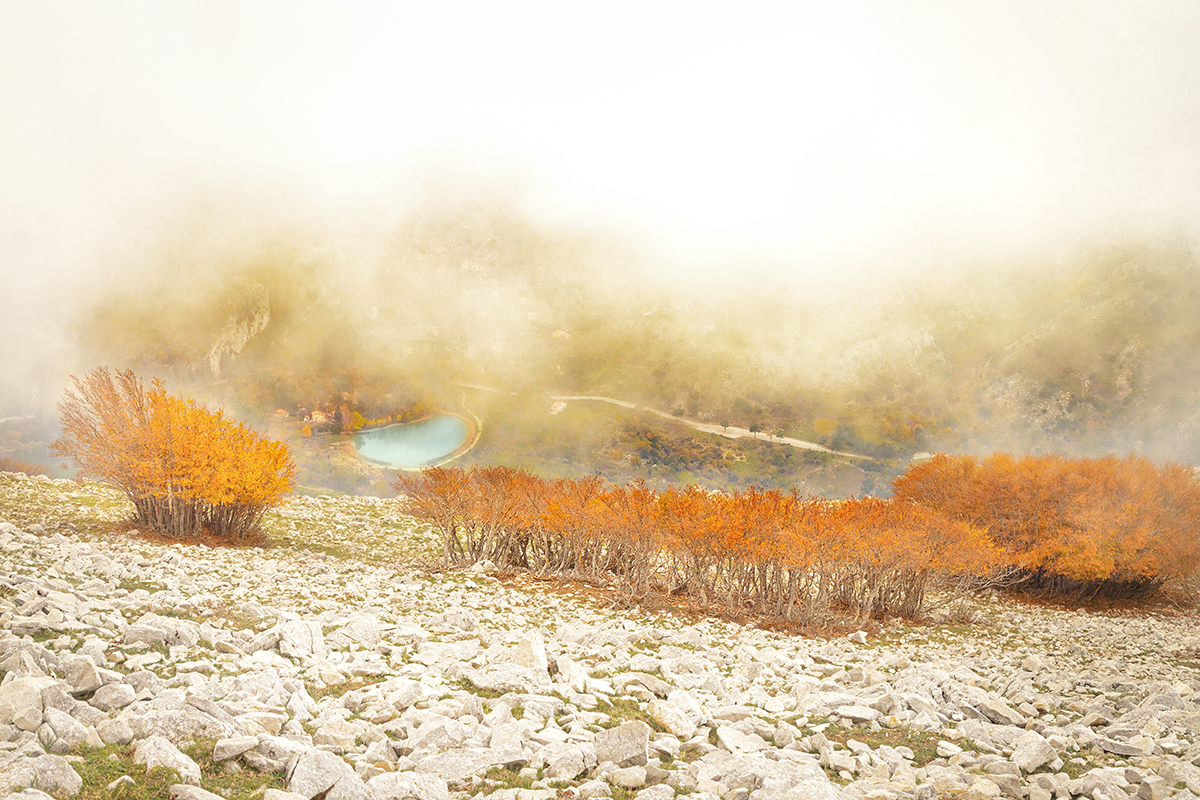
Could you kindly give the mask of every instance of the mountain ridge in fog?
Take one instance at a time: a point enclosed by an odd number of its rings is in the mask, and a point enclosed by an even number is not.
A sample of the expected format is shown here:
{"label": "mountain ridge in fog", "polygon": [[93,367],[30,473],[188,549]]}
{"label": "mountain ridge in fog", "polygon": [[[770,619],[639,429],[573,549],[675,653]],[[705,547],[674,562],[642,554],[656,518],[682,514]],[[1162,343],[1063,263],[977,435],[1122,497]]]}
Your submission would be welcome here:
{"label": "mountain ridge in fog", "polygon": [[[896,472],[918,450],[1052,452],[1085,455],[1133,451],[1160,459],[1200,463],[1200,324],[1192,311],[1200,297],[1200,260],[1187,243],[1108,245],[1049,259],[967,264],[834,286],[769,285],[727,274],[721,286],[651,283],[640,276],[644,255],[597,232],[580,233],[536,224],[507,207],[483,204],[411,214],[380,227],[372,236],[340,242],[326,231],[294,228],[220,244],[220,227],[169,234],[146,254],[139,280],[113,280],[73,323],[78,372],[100,363],[131,367],[265,425],[272,412],[352,407],[370,418],[413,403],[446,404],[459,399],[462,384],[485,385],[531,399],[557,394],[602,394],[714,424],[750,427],[873,456]],[[647,434],[615,426],[600,448],[632,464]],[[546,413],[546,432],[523,446],[552,449],[553,424]],[[491,401],[481,394],[471,400],[487,421]],[[488,435],[504,437],[504,422],[491,419]]]}

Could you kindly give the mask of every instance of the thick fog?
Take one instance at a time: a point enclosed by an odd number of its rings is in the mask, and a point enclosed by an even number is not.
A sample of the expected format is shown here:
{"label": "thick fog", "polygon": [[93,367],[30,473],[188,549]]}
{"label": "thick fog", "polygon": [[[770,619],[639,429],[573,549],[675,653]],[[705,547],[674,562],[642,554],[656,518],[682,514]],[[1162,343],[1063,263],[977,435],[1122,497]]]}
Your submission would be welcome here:
{"label": "thick fog", "polygon": [[[1200,6],[1189,2],[1088,2],[937,2],[696,4],[692,3],[0,3],[0,297],[0,364],[8,413],[22,413],[61,388],[68,373],[93,366],[88,340],[106,319],[137,327],[150,297],[177,316],[270,267],[317,285],[352,320],[380,315],[375,334],[436,327],[421,310],[354,303],[409,279],[424,282],[413,294],[454,292],[461,309],[443,321],[477,330],[463,352],[550,358],[519,343],[531,327],[584,322],[554,319],[511,270],[491,296],[456,283],[437,289],[428,243],[459,235],[428,231],[464,218],[473,251],[580,276],[594,291],[626,296],[635,285],[654,287],[651,299],[627,298],[638,314],[672,294],[714,302],[736,290],[772,297],[790,320],[820,291],[824,304],[913,276],[1030,263],[1053,269],[1078,254],[1130,242],[1191,242],[1200,229]],[[767,340],[767,361],[798,349],[827,362],[814,380],[847,371],[865,351],[919,353],[925,332],[893,318],[873,299],[853,312],[882,330],[865,345],[836,330],[837,314],[814,322],[826,345]],[[333,346],[304,340],[305,353]]]}

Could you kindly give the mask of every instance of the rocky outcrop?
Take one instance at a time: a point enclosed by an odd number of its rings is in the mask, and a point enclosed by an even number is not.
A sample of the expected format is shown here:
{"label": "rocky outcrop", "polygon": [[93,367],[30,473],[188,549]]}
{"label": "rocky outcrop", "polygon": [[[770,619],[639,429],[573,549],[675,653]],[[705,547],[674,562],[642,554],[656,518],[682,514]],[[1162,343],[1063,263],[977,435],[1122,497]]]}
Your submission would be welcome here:
{"label": "rocky outcrop", "polygon": [[270,321],[270,298],[269,291],[264,285],[254,284],[241,290],[239,297],[241,308],[230,316],[224,327],[216,337],[207,354],[209,369],[214,377],[220,377],[222,358],[227,355],[237,355],[253,337],[264,331]]}

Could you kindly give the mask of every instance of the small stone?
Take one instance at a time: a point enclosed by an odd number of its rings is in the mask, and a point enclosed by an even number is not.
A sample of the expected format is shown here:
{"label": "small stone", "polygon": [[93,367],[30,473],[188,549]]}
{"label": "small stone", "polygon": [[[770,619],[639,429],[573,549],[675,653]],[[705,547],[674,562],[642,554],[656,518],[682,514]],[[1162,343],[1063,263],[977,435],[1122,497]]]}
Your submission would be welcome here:
{"label": "small stone", "polygon": [[951,742],[942,740],[937,743],[936,752],[939,757],[948,758],[963,752],[961,747]]}
{"label": "small stone", "polygon": [[1143,752],[1141,748],[1128,743],[1114,740],[1107,737],[1097,737],[1093,743],[1097,747],[1106,752],[1121,756],[1142,756]]}
{"label": "small stone", "polygon": [[1031,773],[1043,765],[1052,762],[1057,756],[1057,752],[1042,735],[1031,730],[1021,734],[1016,741],[1011,759],[1013,763],[1025,773]]}
{"label": "small stone", "polygon": [[646,768],[643,766],[634,766],[615,770],[607,776],[610,782],[620,787],[628,789],[635,789],[640,788],[646,785]]}
{"label": "small stone", "polygon": [[362,788],[361,797],[365,797],[366,790],[361,779],[348,764],[335,754],[311,748],[302,752],[292,765],[288,774],[288,790],[310,798],[323,794],[328,798],[337,796],[348,797],[354,796],[356,788]]}
{"label": "small stone", "polygon": [[440,776],[408,772],[388,772],[370,778],[366,783],[369,800],[391,800],[395,798],[404,798],[404,800],[449,800],[450,797],[446,780]]}
{"label": "small stone", "polygon": [[837,707],[836,714],[857,724],[868,723],[880,718],[881,714],[878,710],[865,706],[851,705]]}
{"label": "small stone", "polygon": [[214,744],[213,762],[219,762],[240,756],[258,745],[258,736],[244,736],[219,740]]}
{"label": "small stone", "polygon": [[769,747],[765,739],[756,734],[746,734],[730,726],[718,726],[717,731],[718,745],[723,749],[734,754],[740,754],[761,751]]}
{"label": "small stone", "polygon": [[543,638],[538,630],[532,629],[518,641],[515,657],[516,663],[522,666],[536,670],[548,670],[548,661]]}
{"label": "small stone", "polygon": [[10,674],[10,680],[0,686],[0,723],[11,724],[24,731],[36,731],[41,726],[43,709],[42,696],[43,690],[56,684],[55,678],[28,676],[12,678]]}
{"label": "small stone", "polygon": [[697,726],[683,710],[669,701],[656,698],[647,704],[647,714],[667,731],[680,739],[688,739],[695,734]]}
{"label": "small stone", "polygon": [[169,796],[170,800],[226,800],[221,796],[213,793],[196,786],[185,784],[174,784],[169,787]]}
{"label": "small stone", "polygon": [[1001,725],[1024,726],[1026,719],[1020,712],[1003,702],[992,697],[979,704],[978,709],[983,716],[993,723]]}
{"label": "small stone", "polygon": [[80,792],[83,784],[82,779],[73,769],[68,761],[58,755],[43,755],[33,760],[33,767],[35,776],[34,783],[35,787],[49,792],[62,793],[73,796]]}
{"label": "small stone", "polygon": [[123,775],[106,786],[106,791],[113,794],[120,792],[126,786],[132,787],[137,785],[135,781],[130,775]]}
{"label": "small stone", "polygon": [[77,696],[99,689],[103,683],[98,670],[94,662],[84,656],[77,656],[65,660],[64,673],[71,694]]}
{"label": "small stone", "polygon": [[160,766],[176,770],[184,782],[199,787],[201,776],[200,769],[196,762],[176,748],[169,740],[162,736],[152,736],[138,743],[135,749],[134,763],[145,765],[149,769]]}
{"label": "small stone", "polygon": [[1169,788],[1165,779],[1159,776],[1152,775],[1144,778],[1138,786],[1137,794],[1140,800],[1165,800]]}
{"label": "small stone", "polygon": [[133,686],[123,683],[115,683],[103,686],[96,691],[89,703],[94,707],[102,711],[109,711],[121,708],[128,705],[136,699],[136,691]]}
{"label": "small stone", "polygon": [[1000,796],[1002,793],[1000,788],[995,782],[988,778],[978,778],[971,785],[967,791],[960,795],[960,800],[991,800]]}
{"label": "small stone", "polygon": [[619,767],[644,766],[648,760],[647,749],[651,727],[644,722],[635,719],[613,728],[597,732],[594,742],[597,762],[611,761]]}
{"label": "small stone", "polygon": [[134,734],[131,727],[125,719],[107,719],[99,723],[96,727],[97,733],[106,744],[127,745],[133,740]]}

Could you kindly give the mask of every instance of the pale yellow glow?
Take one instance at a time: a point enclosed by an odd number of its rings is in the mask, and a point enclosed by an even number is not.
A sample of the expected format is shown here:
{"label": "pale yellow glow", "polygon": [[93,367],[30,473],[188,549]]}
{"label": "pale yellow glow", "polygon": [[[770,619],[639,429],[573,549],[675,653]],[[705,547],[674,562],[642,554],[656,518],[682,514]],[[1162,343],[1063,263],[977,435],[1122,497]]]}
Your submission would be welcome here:
{"label": "pale yellow glow", "polygon": [[[658,245],[665,263],[760,260],[788,271],[821,271],[847,261],[880,259],[934,244],[986,249],[1122,229],[1194,231],[1200,172],[1200,15],[1197,4],[884,2],[852,3],[203,3],[6,3],[0,6],[0,86],[6,106],[0,141],[5,166],[0,208],[12,229],[1,234],[32,264],[74,260],[87,267],[87,244],[119,211],[191,185],[270,185],[330,208],[411,196],[411,182],[446,178],[453,183],[507,186],[533,214],[584,225],[612,225]],[[23,241],[26,231],[63,230],[82,247],[62,260],[58,245]]]}

